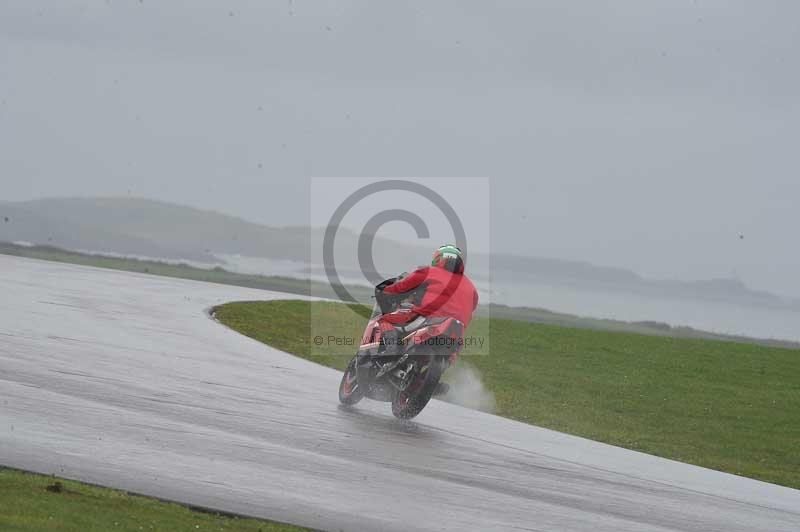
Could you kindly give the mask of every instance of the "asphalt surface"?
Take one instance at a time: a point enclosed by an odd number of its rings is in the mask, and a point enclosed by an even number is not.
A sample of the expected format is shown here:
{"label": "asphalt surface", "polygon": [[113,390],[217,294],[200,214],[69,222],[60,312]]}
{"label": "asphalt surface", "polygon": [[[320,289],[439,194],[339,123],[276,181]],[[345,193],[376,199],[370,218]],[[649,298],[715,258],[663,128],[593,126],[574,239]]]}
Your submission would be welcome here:
{"label": "asphalt surface", "polygon": [[394,420],[387,404],[364,401],[350,411],[337,405],[339,373],[278,351],[238,334],[213,321],[204,311],[219,302],[295,297],[284,294],[10,257],[0,257],[0,464],[105,485],[186,503],[328,530],[394,530],[675,531],[800,531],[800,491],[649,456],[434,401],[413,423]]}

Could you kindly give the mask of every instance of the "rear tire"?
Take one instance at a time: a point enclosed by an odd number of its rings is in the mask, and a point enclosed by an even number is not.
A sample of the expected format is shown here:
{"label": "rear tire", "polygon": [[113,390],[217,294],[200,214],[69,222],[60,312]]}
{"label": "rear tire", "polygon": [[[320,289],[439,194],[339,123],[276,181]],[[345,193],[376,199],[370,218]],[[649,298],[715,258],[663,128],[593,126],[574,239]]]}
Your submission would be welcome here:
{"label": "rear tire", "polygon": [[354,357],[349,363],[343,374],[339,389],[339,399],[342,404],[347,405],[353,405],[359,402],[364,396],[364,392],[357,382],[356,371],[356,367],[357,357]]}
{"label": "rear tire", "polygon": [[417,377],[419,379],[425,379],[416,393],[408,394],[404,391],[399,391],[395,396],[392,402],[392,412],[395,417],[406,420],[413,418],[421,412],[431,399],[439,383],[440,378],[448,366],[447,361],[441,357],[437,356],[431,356],[431,360],[425,373]]}

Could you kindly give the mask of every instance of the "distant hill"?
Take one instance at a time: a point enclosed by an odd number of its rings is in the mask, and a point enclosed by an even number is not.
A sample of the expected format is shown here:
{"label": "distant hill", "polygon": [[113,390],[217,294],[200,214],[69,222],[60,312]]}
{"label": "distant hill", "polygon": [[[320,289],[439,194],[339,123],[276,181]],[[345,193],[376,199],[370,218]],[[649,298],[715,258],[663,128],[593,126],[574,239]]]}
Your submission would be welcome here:
{"label": "distant hill", "polygon": [[[0,202],[0,241],[22,241],[73,250],[218,264],[221,256],[231,255],[308,262],[312,242],[317,250],[322,241],[323,230],[297,226],[283,227],[268,227],[221,213],[154,200],[137,198],[54,198],[20,202]],[[498,278],[618,290],[661,297],[695,298],[782,307],[800,308],[798,302],[788,302],[773,294],[751,290],[738,280],[670,281],[645,279],[633,272],[622,268],[602,267],[585,262],[498,254],[491,255],[472,254],[469,259],[472,273],[478,278],[488,278],[491,264],[491,276]],[[431,253],[428,247],[404,244],[376,237],[373,255],[380,264],[405,267],[426,263]],[[337,235],[337,269],[341,272],[358,271],[358,235],[342,228]]]}
{"label": "distant hill", "polygon": [[[20,241],[97,252],[216,263],[219,255],[242,255],[252,257],[308,261],[311,237],[321,242],[323,230],[299,226],[269,227],[217,212],[148,199],[132,198],[57,198],[18,202],[0,202],[0,222],[7,217],[10,222],[0,223],[0,241]],[[381,238],[375,240],[375,254],[400,261],[408,258],[410,248]],[[337,249],[347,256],[357,257],[357,235],[343,228],[337,236]],[[349,266],[356,267],[358,262],[354,261]]]}
{"label": "distant hill", "polygon": [[307,228],[271,228],[219,213],[152,200],[132,198],[70,198],[66,199],[47,199],[12,203],[0,202],[0,218],[9,217],[9,222],[0,224],[0,240],[22,240],[40,244],[49,244],[64,248],[165,258],[215,262],[214,253],[282,258],[289,257],[302,260],[308,252]]}

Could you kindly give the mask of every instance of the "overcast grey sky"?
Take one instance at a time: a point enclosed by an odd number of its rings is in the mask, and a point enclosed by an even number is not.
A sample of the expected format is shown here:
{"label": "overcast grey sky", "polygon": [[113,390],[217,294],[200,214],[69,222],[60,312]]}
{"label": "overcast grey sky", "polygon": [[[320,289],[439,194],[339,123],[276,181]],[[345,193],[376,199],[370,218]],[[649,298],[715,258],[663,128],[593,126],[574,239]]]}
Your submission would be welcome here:
{"label": "overcast grey sky", "polygon": [[[800,297],[798,138],[800,134],[800,4],[791,1],[525,2],[311,2],[296,0],[278,2],[5,0],[0,6],[0,199],[20,200],[46,196],[137,195],[215,209],[272,225],[307,224],[310,176],[489,176],[492,180],[492,245],[495,250],[627,267],[647,276],[683,279],[738,276],[751,286]],[[454,190],[454,201],[471,190]]]}

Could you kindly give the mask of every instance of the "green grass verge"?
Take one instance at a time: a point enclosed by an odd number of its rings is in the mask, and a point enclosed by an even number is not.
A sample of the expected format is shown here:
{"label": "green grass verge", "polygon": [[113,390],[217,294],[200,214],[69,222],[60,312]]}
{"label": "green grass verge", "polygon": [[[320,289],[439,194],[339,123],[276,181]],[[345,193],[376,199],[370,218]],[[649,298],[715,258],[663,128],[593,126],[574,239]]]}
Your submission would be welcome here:
{"label": "green grass verge", "polygon": [[307,529],[289,525],[196,511],[180,505],[125,493],[121,491],[91,486],[82,483],[0,468],[0,530],[7,532],[26,531],[90,532],[125,531],[188,531],[299,532]]}
{"label": "green grass verge", "polygon": [[[472,365],[482,373],[485,384],[495,395],[499,415],[643,452],[800,489],[800,351],[729,342],[664,337],[560,327],[511,320],[476,318],[467,334],[474,336],[490,334],[490,353],[468,347],[457,363]],[[360,337],[366,320],[339,303],[292,301],[230,303],[217,308],[216,315],[221,322],[246,335],[280,349],[341,370],[355,351],[351,346],[312,346],[310,331],[312,312],[314,317],[314,334]]]}

